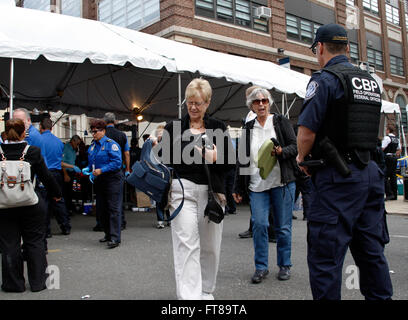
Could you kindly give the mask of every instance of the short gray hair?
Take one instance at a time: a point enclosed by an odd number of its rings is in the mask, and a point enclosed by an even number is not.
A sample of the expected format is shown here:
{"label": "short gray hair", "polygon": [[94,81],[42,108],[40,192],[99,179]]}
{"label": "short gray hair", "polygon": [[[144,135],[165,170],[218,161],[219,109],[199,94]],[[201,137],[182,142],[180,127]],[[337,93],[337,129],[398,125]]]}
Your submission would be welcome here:
{"label": "short gray hair", "polygon": [[105,112],[104,118],[103,118],[106,123],[114,123],[116,119],[115,114],[111,112],[107,112],[106,114]]}
{"label": "short gray hair", "polygon": [[70,140],[70,141],[79,142],[83,140],[77,135],[73,135]]}
{"label": "short gray hair", "polygon": [[248,108],[251,109],[251,108],[253,101],[257,99],[257,95],[260,93],[261,94],[269,100],[269,106],[271,106],[273,102],[273,100],[270,93],[267,89],[259,87],[257,88],[255,88],[248,96],[246,102]]}
{"label": "short gray hair", "polygon": [[28,120],[31,120],[31,117],[29,111],[25,108],[16,108],[18,109],[14,109],[13,114],[13,116],[15,112],[24,112],[26,116],[27,121]]}

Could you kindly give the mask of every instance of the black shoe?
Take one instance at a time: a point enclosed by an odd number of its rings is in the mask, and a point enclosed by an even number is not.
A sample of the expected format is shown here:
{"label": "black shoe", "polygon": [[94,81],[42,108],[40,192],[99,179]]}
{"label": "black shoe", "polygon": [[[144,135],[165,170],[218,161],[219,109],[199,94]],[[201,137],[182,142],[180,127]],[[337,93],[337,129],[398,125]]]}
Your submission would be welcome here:
{"label": "black shoe", "polygon": [[46,235],[46,239],[52,238],[52,234],[51,233],[47,233]]}
{"label": "black shoe", "polygon": [[122,225],[121,227],[121,231],[125,230],[126,229],[126,225]]}
{"label": "black shoe", "polygon": [[290,268],[289,266],[282,266],[279,271],[277,277],[280,280],[289,280],[291,275]]}
{"label": "black shoe", "polygon": [[292,219],[295,220],[298,218],[294,215],[292,215]]}
{"label": "black shoe", "polygon": [[109,242],[111,240],[106,238],[106,237],[103,238],[98,241],[101,243]]}
{"label": "black shoe", "polygon": [[252,232],[248,230],[247,231],[240,233],[239,236],[241,238],[252,238]]}
{"label": "black shoe", "polygon": [[97,232],[98,231],[103,231],[103,228],[102,227],[97,225],[97,227],[96,225],[93,229],[93,231]]}
{"label": "black shoe", "polygon": [[107,244],[107,247],[110,249],[117,247],[121,244],[120,243],[114,240],[111,240],[113,241],[109,241]]}
{"label": "black shoe", "polygon": [[256,270],[254,274],[251,279],[252,283],[256,283],[257,284],[261,282],[262,282],[262,280],[266,278],[266,277],[269,273],[270,272],[266,269],[264,270]]}
{"label": "black shoe", "polygon": [[277,243],[277,242],[276,238],[272,237],[269,237],[269,242],[273,243]]}
{"label": "black shoe", "polygon": [[397,200],[397,197],[387,197],[386,196],[385,201],[388,201]]}

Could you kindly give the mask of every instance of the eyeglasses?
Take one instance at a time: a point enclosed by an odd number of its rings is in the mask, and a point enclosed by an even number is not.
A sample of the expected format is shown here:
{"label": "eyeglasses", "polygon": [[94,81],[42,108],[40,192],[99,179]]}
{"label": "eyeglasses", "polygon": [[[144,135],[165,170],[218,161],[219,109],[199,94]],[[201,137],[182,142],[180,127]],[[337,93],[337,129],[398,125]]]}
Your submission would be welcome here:
{"label": "eyeglasses", "polygon": [[186,101],[186,104],[189,106],[193,106],[193,105],[197,107],[198,107],[202,106],[205,102],[204,101],[200,102]]}
{"label": "eyeglasses", "polygon": [[91,134],[96,134],[98,132],[102,131],[102,129],[98,129],[96,130],[91,130]]}
{"label": "eyeglasses", "polygon": [[264,105],[269,103],[269,99],[263,98],[265,99],[259,99],[253,100],[252,104],[256,105],[260,105],[262,101],[263,106]]}

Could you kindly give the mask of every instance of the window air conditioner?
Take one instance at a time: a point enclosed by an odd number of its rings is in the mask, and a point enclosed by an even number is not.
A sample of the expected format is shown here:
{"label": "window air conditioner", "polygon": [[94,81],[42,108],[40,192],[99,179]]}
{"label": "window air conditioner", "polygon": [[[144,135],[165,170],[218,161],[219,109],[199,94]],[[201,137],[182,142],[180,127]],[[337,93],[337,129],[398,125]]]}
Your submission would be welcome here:
{"label": "window air conditioner", "polygon": [[272,12],[271,13],[271,8],[263,6],[262,6],[255,8],[255,16],[260,17],[267,18],[271,18]]}

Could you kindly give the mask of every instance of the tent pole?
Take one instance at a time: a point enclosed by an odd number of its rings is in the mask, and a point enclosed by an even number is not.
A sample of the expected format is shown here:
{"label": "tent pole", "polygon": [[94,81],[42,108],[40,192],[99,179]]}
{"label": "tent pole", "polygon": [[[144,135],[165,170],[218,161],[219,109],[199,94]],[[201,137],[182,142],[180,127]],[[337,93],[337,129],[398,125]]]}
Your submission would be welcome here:
{"label": "tent pole", "polygon": [[11,58],[10,63],[10,86],[9,105],[10,108],[9,111],[10,116],[9,117],[11,120],[13,113],[13,105],[14,87],[14,60],[15,59]]}
{"label": "tent pole", "polygon": [[181,73],[178,73],[178,104],[179,108],[178,113],[178,119],[181,119],[182,104],[181,91]]}
{"label": "tent pole", "polygon": [[282,97],[282,115],[284,115],[284,103],[285,105],[284,98],[285,94],[283,92]]}

